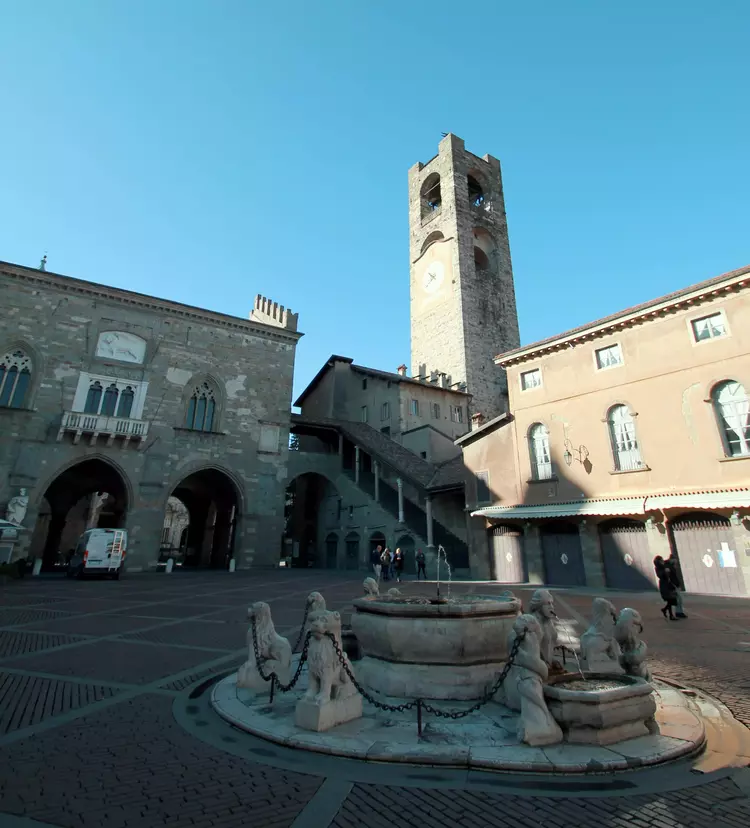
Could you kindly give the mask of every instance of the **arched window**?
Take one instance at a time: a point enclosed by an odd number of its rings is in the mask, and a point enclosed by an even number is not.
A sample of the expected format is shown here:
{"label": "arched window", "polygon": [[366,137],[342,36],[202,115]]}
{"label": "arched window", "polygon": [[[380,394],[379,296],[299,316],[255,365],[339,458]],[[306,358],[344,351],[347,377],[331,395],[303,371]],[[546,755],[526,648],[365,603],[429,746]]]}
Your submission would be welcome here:
{"label": "arched window", "polygon": [[474,246],[473,246],[475,266],[477,271],[484,271],[495,272],[495,267],[493,263],[496,257],[495,245],[492,237],[486,229],[477,226],[473,231]]}
{"label": "arched window", "polygon": [[23,351],[18,348],[4,355],[0,361],[0,407],[23,408],[26,401],[31,379],[31,358]]}
{"label": "arched window", "polygon": [[206,432],[211,432],[213,428],[216,406],[215,391],[207,381],[196,386],[188,402],[185,425],[189,429]]}
{"label": "arched window", "polygon": [[441,198],[440,177],[437,173],[433,173],[426,178],[420,191],[421,213],[423,219],[438,212],[441,207]]}
{"label": "arched window", "polygon": [[124,418],[130,418],[135,395],[132,386],[126,386],[120,393],[119,405],[117,409],[117,417]]}
{"label": "arched window", "polygon": [[731,457],[750,455],[750,399],[743,385],[738,382],[731,380],[717,385],[714,389],[712,396],[714,407],[723,441],[726,455]]}
{"label": "arched window", "polygon": [[98,414],[100,408],[103,391],[102,385],[99,381],[95,381],[90,384],[86,399],[84,410],[84,413],[93,414]]}
{"label": "arched window", "polygon": [[549,433],[547,428],[544,424],[538,423],[532,426],[529,431],[529,446],[530,452],[532,473],[533,479],[540,480],[550,479],[552,476],[552,466],[550,452]]}
{"label": "arched window", "polygon": [[479,247],[475,246],[474,249],[474,258],[476,270],[490,271],[491,267],[490,261],[486,253]]}
{"label": "arched window", "polygon": [[619,471],[627,471],[641,468],[643,464],[637,439],[634,419],[627,406],[623,405],[616,405],[609,410],[607,419],[610,433],[615,469]]}
{"label": "arched window", "polygon": [[119,392],[116,384],[112,383],[105,389],[101,410],[101,414],[105,416],[114,416],[117,406]]}
{"label": "arched window", "polygon": [[485,200],[484,192],[479,182],[473,175],[469,174],[467,177],[468,192],[469,200],[471,205],[477,207],[481,206]]}

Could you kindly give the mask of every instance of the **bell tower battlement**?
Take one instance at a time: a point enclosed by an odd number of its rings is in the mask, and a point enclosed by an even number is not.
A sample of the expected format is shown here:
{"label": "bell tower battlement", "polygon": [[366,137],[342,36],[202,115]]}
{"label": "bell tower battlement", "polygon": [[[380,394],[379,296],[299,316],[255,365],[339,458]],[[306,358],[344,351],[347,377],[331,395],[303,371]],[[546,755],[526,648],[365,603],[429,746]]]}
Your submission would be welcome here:
{"label": "bell tower battlement", "polygon": [[512,269],[500,165],[494,156],[479,157],[467,151],[463,140],[449,133],[440,143],[438,154],[425,164],[418,163],[409,170],[411,344],[412,375],[417,375],[423,366],[437,366],[451,376],[454,386],[465,383],[473,399],[472,409],[490,419],[507,409],[507,386],[504,372],[493,364],[493,356],[520,345]]}

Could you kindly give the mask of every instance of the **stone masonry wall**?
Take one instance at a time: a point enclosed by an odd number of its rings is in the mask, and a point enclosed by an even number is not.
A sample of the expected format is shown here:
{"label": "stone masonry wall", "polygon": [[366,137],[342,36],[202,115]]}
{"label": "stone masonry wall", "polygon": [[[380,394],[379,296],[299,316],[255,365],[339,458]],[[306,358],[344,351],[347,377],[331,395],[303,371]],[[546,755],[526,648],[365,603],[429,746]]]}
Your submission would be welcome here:
{"label": "stone masonry wall", "polygon": [[[0,262],[0,291],[3,297],[3,312],[0,316],[0,354],[17,345],[33,356],[33,385],[24,410],[0,408],[0,510],[21,486],[27,488],[30,500],[24,526],[32,531],[46,488],[65,469],[85,459],[97,457],[114,468],[123,479],[128,494],[129,568],[141,569],[157,558],[167,498],[185,476],[209,467],[223,472],[233,483],[240,501],[234,548],[238,567],[277,565],[282,531],[292,382],[297,332],[219,314]],[[85,434],[76,446],[69,434],[57,441],[62,414],[71,409],[81,371],[149,383],[141,420],[149,423],[147,440],[107,443],[101,436],[93,446]],[[218,410],[211,434],[184,429],[187,402],[197,382],[206,379],[216,385]],[[134,333],[147,341],[145,360],[139,365],[94,356],[99,333],[113,330]],[[278,426],[278,445],[261,452],[259,444],[262,428]],[[33,532],[23,533],[19,551],[23,555]]]}

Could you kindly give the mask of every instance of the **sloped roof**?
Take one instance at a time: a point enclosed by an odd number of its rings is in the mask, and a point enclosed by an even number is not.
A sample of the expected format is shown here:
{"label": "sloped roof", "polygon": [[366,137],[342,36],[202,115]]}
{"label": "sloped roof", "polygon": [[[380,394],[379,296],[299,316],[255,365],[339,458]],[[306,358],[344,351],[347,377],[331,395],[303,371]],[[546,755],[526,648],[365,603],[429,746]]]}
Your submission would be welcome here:
{"label": "sloped roof", "polygon": [[537,350],[556,343],[560,340],[572,339],[591,330],[612,324],[623,324],[626,319],[663,306],[665,309],[678,303],[692,294],[710,291],[741,276],[750,276],[750,264],[743,267],[723,274],[652,300],[630,307],[607,316],[564,332],[497,355],[494,360],[497,365],[506,365],[525,358]]}
{"label": "sloped roof", "polygon": [[465,468],[462,453],[455,457],[438,465],[435,466],[435,472],[427,488],[431,490],[461,487],[465,484]]}

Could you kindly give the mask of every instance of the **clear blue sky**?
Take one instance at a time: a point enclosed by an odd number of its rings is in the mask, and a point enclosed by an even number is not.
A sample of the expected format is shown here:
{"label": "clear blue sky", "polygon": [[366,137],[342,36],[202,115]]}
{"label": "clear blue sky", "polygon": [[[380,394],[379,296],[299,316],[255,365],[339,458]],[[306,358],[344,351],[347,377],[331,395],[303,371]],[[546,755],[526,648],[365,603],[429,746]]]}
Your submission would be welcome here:
{"label": "clear blue sky", "polygon": [[50,270],[246,317],[258,291],[298,311],[305,336],[299,345],[295,391],[300,392],[331,352],[349,355],[362,364],[393,370],[409,357],[407,169],[434,156],[442,132],[455,132],[473,153],[499,156],[503,169],[522,338],[526,343],[750,262],[750,76],[747,57],[750,5],[746,0],[537,1],[481,0],[470,3],[416,0],[292,0],[286,3],[231,0],[0,0],[0,259],[36,266],[47,249]]}

